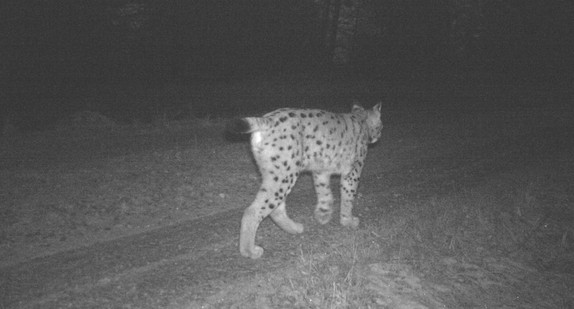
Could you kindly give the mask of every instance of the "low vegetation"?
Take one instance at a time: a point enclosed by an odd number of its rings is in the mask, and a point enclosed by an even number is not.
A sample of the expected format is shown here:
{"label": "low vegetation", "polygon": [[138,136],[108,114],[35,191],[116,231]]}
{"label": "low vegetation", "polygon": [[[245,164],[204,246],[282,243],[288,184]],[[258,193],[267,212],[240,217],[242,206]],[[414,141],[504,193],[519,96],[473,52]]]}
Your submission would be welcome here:
{"label": "low vegetation", "polygon": [[[154,231],[215,219],[239,223],[241,210],[250,203],[261,181],[247,149],[246,140],[233,140],[223,134],[224,122],[208,113],[199,118],[181,119],[162,112],[149,122],[111,120],[96,112],[83,112],[45,132],[22,132],[7,137],[0,153],[1,214],[0,257],[2,271],[58,253],[64,255],[81,247],[86,253],[91,245],[147,233],[155,247],[175,242],[179,256],[166,256],[133,272],[120,261],[116,271],[91,269],[77,279],[82,287],[43,297],[48,304],[81,308],[103,303],[147,308],[574,308],[574,210],[573,205],[572,114],[560,109],[530,108],[528,102],[543,104],[563,98],[511,88],[496,94],[495,103],[515,98],[524,104],[517,113],[510,105],[482,105],[481,93],[494,93],[477,85],[471,96],[461,91],[459,99],[468,106],[458,107],[455,98],[429,109],[420,102],[439,102],[444,94],[430,90],[358,84],[335,93],[332,106],[319,84],[315,107],[344,111],[355,95],[368,106],[383,96],[377,91],[388,90],[387,111],[382,115],[385,126],[380,143],[370,150],[355,209],[362,222],[357,230],[342,229],[336,220],[322,227],[312,220],[312,205],[315,201],[309,177],[301,177],[289,198],[289,214],[306,226],[305,234],[292,236],[265,220],[257,240],[267,251],[261,261],[242,260],[237,251],[237,230],[230,227],[212,232],[217,242],[198,249],[186,244],[186,235],[163,234],[153,239]],[[303,82],[284,91],[289,102],[270,102],[268,108],[284,105],[302,107],[309,103],[297,100]],[[252,85],[222,94],[220,103],[233,107],[230,98],[249,99],[237,93],[259,93]],[[5,295],[15,303],[28,300],[24,289]],[[170,269],[179,269],[177,280],[160,277]],[[18,279],[40,287],[45,283],[25,276]],[[187,97],[182,88],[172,89],[174,97]],[[204,280],[202,271],[218,274]],[[212,216],[232,213],[237,219]],[[103,256],[114,256],[115,252],[97,252]],[[313,90],[307,89],[302,92],[311,98]],[[228,113],[239,114],[248,112],[236,109]],[[145,257],[147,249],[136,248]],[[150,283],[156,276],[164,279]]]}
{"label": "low vegetation", "polygon": [[[548,171],[534,171],[525,176],[523,172],[514,172],[497,177],[478,187],[465,189],[458,193],[418,200],[403,198],[383,220],[370,221],[356,231],[330,231],[330,235],[318,242],[301,245],[294,263],[283,269],[268,273],[254,275],[248,282],[242,281],[228,286],[206,300],[214,307],[257,308],[474,308],[571,308],[574,304],[573,290],[574,278],[574,230],[572,226],[574,211],[571,206],[572,192],[562,178]],[[374,202],[365,197],[361,203],[369,205]]]}

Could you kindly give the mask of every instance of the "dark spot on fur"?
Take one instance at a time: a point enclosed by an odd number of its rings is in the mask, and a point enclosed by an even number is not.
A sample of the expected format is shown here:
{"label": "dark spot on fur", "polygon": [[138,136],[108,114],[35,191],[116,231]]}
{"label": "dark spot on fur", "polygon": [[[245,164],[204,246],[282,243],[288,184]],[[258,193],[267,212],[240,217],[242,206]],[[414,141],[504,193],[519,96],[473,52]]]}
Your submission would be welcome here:
{"label": "dark spot on fur", "polygon": [[322,145],[322,141],[318,140],[316,142],[317,145]]}
{"label": "dark spot on fur", "polygon": [[283,116],[285,117],[280,117],[279,120],[280,122],[284,122],[287,121],[288,117],[287,117]]}
{"label": "dark spot on fur", "polygon": [[290,111],[288,115],[291,117],[295,117],[297,115],[295,113],[291,112]]}
{"label": "dark spot on fur", "polygon": [[270,202],[269,207],[270,209],[274,209],[276,207],[275,204],[271,203]]}
{"label": "dark spot on fur", "polygon": [[276,176],[272,179],[276,182],[278,182],[278,179],[280,179]]}

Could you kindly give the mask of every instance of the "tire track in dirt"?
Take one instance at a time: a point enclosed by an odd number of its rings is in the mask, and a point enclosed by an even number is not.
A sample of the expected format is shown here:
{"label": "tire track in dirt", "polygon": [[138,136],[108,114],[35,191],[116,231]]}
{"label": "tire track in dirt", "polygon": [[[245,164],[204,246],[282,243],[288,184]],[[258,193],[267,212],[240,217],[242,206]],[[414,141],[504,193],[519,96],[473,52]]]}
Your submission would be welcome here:
{"label": "tire track in dirt", "polygon": [[[68,305],[74,308],[97,308],[116,307],[120,304],[128,303],[138,308],[153,308],[164,307],[166,299],[173,299],[192,288],[195,294],[203,295],[212,289],[210,282],[227,281],[257,270],[271,270],[292,256],[287,252],[294,250],[295,241],[292,246],[265,246],[269,249],[266,260],[254,261],[240,257],[237,248],[237,240],[242,209],[228,211],[199,219],[112,241],[32,260],[1,270],[2,308],[60,308]],[[260,234],[282,233],[267,219],[260,228]],[[293,205],[304,199],[309,205],[313,194],[311,190],[292,199]],[[266,241],[272,241],[271,235],[265,235]]]}
{"label": "tire track in dirt", "polygon": [[[59,308],[67,306],[78,308],[110,308],[124,305],[142,308],[157,308],[169,305],[170,301],[193,289],[193,294],[189,298],[199,297],[216,289],[218,283],[237,279],[247,274],[269,271],[294,259],[293,252],[301,242],[308,242],[318,233],[310,217],[314,200],[313,191],[308,179],[301,179],[301,185],[289,196],[290,212],[310,228],[301,237],[286,235],[266,220],[259,231],[267,251],[264,259],[257,261],[239,258],[236,245],[242,208],[124,238],[28,261],[12,267],[1,269],[2,307],[11,308]],[[385,152],[384,148],[371,150],[372,166],[363,179],[361,191],[365,194],[388,194],[402,189],[416,191],[422,182],[435,182],[455,176],[460,185],[468,185],[481,180],[489,173],[499,173],[518,164],[528,164],[543,155],[552,152],[573,136],[561,128],[554,128],[533,134],[534,130],[516,136],[506,137],[477,144],[470,143],[460,148],[449,148],[450,152],[438,152],[421,160],[421,149],[393,157],[377,156]],[[381,163],[390,160],[398,160],[396,165]],[[290,242],[286,247],[283,238],[288,238]],[[274,239],[267,234],[276,234]]]}
{"label": "tire track in dirt", "polygon": [[232,210],[209,217],[151,231],[145,233],[70,251],[63,252],[50,256],[35,259],[1,270],[0,286],[2,286],[3,307],[32,307],[39,306],[43,308],[57,307],[60,300],[64,300],[72,294],[83,294],[93,288],[104,287],[138,274],[178,262],[191,255],[200,258],[204,253],[216,249],[214,245],[233,237],[239,227],[237,218],[241,215],[239,210]]}

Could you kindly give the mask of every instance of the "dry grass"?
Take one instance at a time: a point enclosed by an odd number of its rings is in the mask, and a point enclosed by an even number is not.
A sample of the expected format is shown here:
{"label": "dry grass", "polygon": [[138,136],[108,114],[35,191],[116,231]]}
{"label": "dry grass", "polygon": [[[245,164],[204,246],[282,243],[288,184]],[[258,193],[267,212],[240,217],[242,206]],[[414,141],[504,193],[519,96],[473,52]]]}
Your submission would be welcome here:
{"label": "dry grass", "polygon": [[450,287],[452,293],[449,307],[458,307],[462,304],[485,305],[489,307],[524,308],[567,308],[574,303],[571,286],[574,279],[572,268],[573,245],[571,224],[574,212],[566,197],[574,194],[563,186],[560,190],[542,174],[527,175],[517,173],[505,175],[486,184],[454,196],[432,199],[415,213],[410,215],[410,230],[415,230],[412,242],[419,245],[414,263],[434,281],[441,282]]}
{"label": "dry grass", "polygon": [[[82,244],[88,244],[148,229],[155,228],[206,215],[218,210],[235,207],[237,203],[231,200],[232,190],[253,191],[257,184],[249,178],[256,177],[248,154],[240,144],[223,143],[222,124],[212,119],[202,119],[197,121],[177,122],[171,121],[169,126],[145,125],[120,125],[102,129],[98,126],[78,126],[75,122],[68,128],[36,133],[20,141],[2,155],[0,222],[0,265],[8,265],[29,258],[59,251]],[[234,155],[235,162],[223,157],[240,152],[244,155],[240,158]],[[235,164],[238,160],[246,161],[239,167]],[[92,112],[83,114],[94,118]],[[234,185],[237,180],[242,185]],[[230,173],[237,174],[229,178]]]}
{"label": "dry grass", "polygon": [[571,224],[574,212],[570,204],[573,192],[562,184],[563,178],[550,180],[553,176],[538,170],[525,175],[521,172],[507,173],[482,185],[452,195],[438,196],[416,202],[408,201],[393,213],[389,219],[379,224],[368,224],[356,231],[338,230],[324,237],[320,244],[300,245],[296,263],[270,273],[256,275],[250,280],[228,286],[207,302],[214,307],[247,308],[478,308],[572,308],[574,304],[574,244]]}
{"label": "dry grass", "polygon": [[[462,144],[494,139],[492,134],[502,132],[510,137],[521,134],[528,126],[507,126],[505,119],[475,120],[472,130],[460,135],[436,114],[421,113],[390,120],[389,127],[397,132],[380,153],[387,155],[401,152],[400,156],[416,155],[403,167],[398,160],[382,163],[371,172],[371,188],[383,176],[383,165],[397,164],[394,190],[401,191],[400,198],[392,199],[393,192],[361,191],[365,196],[357,201],[363,222],[358,230],[352,231],[334,225],[320,228],[322,233],[307,231],[303,237],[314,237],[306,243],[301,239],[295,258],[275,259],[281,265],[270,272],[252,272],[235,282],[206,283],[217,287],[214,295],[201,295],[206,302],[174,302],[173,308],[548,308],[574,308],[574,248],[572,170],[555,162],[571,162],[571,157],[553,158],[553,163],[535,164],[533,170],[523,167],[503,173],[486,173],[483,182],[456,186],[446,190],[434,190],[432,173],[443,173],[446,180],[456,182],[457,176],[448,174],[450,161],[436,171],[432,165],[425,175],[411,175],[431,161],[417,165],[412,162],[447,152]],[[212,109],[238,115],[245,112],[241,106],[254,101],[263,109],[287,106],[305,106],[307,98],[313,99],[313,107],[344,108],[358,92],[363,97],[373,96],[369,89],[341,88],[323,83],[296,82],[285,84],[272,82],[251,85],[197,86],[176,85],[164,90],[171,101],[187,106],[188,111],[158,110],[150,121],[120,128],[93,114],[83,115],[112,129],[103,132],[75,129],[72,135],[60,130],[32,137],[28,141],[15,139],[14,154],[1,152],[25,168],[13,169],[14,164],[6,163],[0,181],[4,188],[15,188],[3,201],[11,201],[2,209],[0,239],[4,258],[9,260],[16,245],[28,243],[30,256],[49,238],[57,245],[76,237],[85,243],[84,235],[101,242],[103,233],[120,234],[168,224],[248,204],[258,185],[258,177],[245,145],[224,140],[219,119],[213,118],[208,109],[198,120],[174,121],[179,115],[209,105]],[[159,107],[164,100],[162,89],[159,95],[125,96],[135,104],[143,100],[156,100]],[[394,95],[406,101],[416,101],[427,93],[416,93],[407,86],[409,98],[403,93]],[[495,160],[478,148],[473,161],[459,163],[464,166],[485,160]],[[65,169],[51,163],[50,153],[71,167]],[[41,149],[31,156],[36,162],[27,162],[26,151]],[[417,117],[433,123],[428,127],[421,127]],[[271,242],[283,236],[262,234]],[[440,141],[451,143],[448,149],[441,149]],[[294,236],[287,235],[284,241],[294,242]],[[396,107],[404,102],[389,102]],[[516,151],[529,151],[516,146]]]}

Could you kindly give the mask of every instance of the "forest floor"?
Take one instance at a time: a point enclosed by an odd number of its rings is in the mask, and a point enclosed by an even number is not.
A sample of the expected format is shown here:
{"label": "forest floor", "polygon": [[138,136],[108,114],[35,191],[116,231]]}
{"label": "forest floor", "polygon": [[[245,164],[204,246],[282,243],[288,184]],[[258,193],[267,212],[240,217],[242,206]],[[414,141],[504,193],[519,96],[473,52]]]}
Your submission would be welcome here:
{"label": "forest floor", "polygon": [[[485,96],[484,88],[439,106],[431,102],[439,97],[426,91],[412,92],[405,87],[405,92],[386,96],[394,101],[383,108],[383,137],[370,149],[354,209],[362,224],[355,230],[342,228],[336,219],[322,227],[311,218],[315,199],[310,175],[302,175],[288,198],[289,215],[306,226],[304,234],[288,235],[268,219],[261,223],[256,242],[266,249],[261,260],[243,259],[238,252],[239,226],[243,209],[250,204],[261,183],[246,138],[234,138],[224,133],[225,119],[170,121],[148,125],[118,125],[95,113],[85,113],[54,130],[4,137],[0,154],[1,189],[0,220],[0,308],[574,308],[574,115],[571,90],[558,94],[553,90],[523,88],[511,94]],[[334,190],[339,184],[335,176],[331,184]],[[492,100],[485,106],[475,100]]]}

